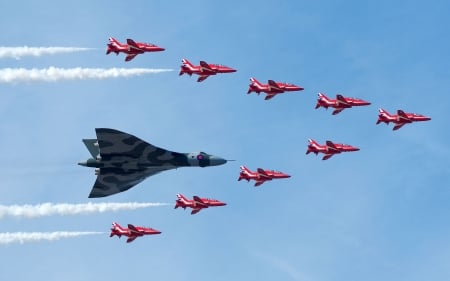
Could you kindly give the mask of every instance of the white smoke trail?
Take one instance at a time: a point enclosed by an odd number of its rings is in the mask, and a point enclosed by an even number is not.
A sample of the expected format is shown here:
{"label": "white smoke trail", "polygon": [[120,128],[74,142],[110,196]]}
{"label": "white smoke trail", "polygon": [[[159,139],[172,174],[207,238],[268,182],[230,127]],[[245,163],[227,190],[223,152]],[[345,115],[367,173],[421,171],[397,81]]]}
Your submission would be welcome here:
{"label": "white smoke trail", "polygon": [[64,69],[64,68],[49,67],[49,68],[42,69],[8,68],[0,69],[0,83],[34,82],[36,81],[53,82],[63,80],[76,80],[97,79],[101,79],[136,76],[147,74],[152,74],[173,71],[173,69],[162,69],[140,68],[111,68],[107,69],[101,68],[79,68],[81,67]]}
{"label": "white smoke trail", "polygon": [[0,58],[12,58],[19,59],[22,57],[28,56],[39,57],[45,55],[52,55],[56,54],[69,53],[93,50],[90,48],[65,47],[32,47],[24,46],[22,47],[0,47]]}
{"label": "white smoke trail", "polygon": [[70,204],[64,203],[60,204],[46,203],[35,205],[9,205],[11,206],[0,205],[0,219],[6,217],[19,217],[32,218],[55,215],[73,215],[97,213],[112,212],[126,210],[133,210],[141,208],[164,206],[170,205],[167,203],[138,203],[134,202],[126,203],[90,203],[76,204]]}
{"label": "white smoke trail", "polygon": [[55,232],[30,232],[0,233],[0,244],[5,244],[18,243],[23,244],[29,242],[38,242],[43,240],[54,241],[63,238],[79,237],[80,236],[93,235],[104,234],[104,232],[74,232],[59,231]]}

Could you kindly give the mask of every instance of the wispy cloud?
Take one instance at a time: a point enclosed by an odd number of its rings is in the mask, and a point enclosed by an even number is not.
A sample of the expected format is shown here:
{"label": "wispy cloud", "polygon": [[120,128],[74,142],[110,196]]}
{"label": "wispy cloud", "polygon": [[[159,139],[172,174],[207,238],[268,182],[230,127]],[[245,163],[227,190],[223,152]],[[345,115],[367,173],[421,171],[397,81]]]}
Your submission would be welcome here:
{"label": "wispy cloud", "polygon": [[0,205],[0,219],[6,217],[18,217],[33,218],[45,216],[58,215],[64,216],[65,215],[70,215],[89,214],[96,213],[113,212],[125,210],[133,210],[143,208],[166,206],[170,204],[166,203],[138,203],[134,202],[124,203],[90,203],[78,204],[70,204],[64,203],[60,204],[46,203],[35,205],[9,205],[11,206]]}
{"label": "wispy cloud", "polygon": [[99,68],[68,68],[68,69],[53,67],[42,69],[8,68],[0,69],[0,83],[36,82],[42,81],[45,82],[52,82],[64,80],[76,80],[99,79],[103,79],[125,77],[138,76],[146,74],[153,74],[172,71],[174,69],[162,69],[140,68],[111,68],[107,69]]}
{"label": "wispy cloud", "polygon": [[292,280],[301,281],[309,280],[310,279],[306,279],[305,275],[296,268],[289,262],[280,258],[269,255],[262,253],[254,253],[255,256],[262,260],[266,262],[270,265],[276,268],[285,274],[290,276]]}
{"label": "wispy cloud", "polygon": [[32,47],[24,46],[22,47],[0,47],[0,58],[12,58],[19,59],[26,56],[39,57],[45,55],[53,55],[58,54],[78,52],[92,50],[92,48],[67,47]]}
{"label": "wispy cloud", "polygon": [[78,236],[95,235],[104,234],[104,232],[72,232],[59,231],[55,232],[30,232],[0,233],[0,244],[4,244],[18,243],[22,244],[30,242],[37,242],[45,240],[49,241],[53,241],[58,240],[63,238],[80,237]]}

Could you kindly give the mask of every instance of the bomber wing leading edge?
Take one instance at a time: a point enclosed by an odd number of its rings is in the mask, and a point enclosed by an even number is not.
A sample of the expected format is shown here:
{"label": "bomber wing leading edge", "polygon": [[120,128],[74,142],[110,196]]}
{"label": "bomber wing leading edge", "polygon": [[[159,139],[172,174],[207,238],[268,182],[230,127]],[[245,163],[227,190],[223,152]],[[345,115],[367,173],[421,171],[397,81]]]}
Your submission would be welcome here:
{"label": "bomber wing leading edge", "polygon": [[196,166],[203,167],[220,165],[225,164],[227,160],[203,152],[189,153],[179,153],[160,148],[146,142],[132,135],[114,129],[98,128],[96,130],[97,139],[84,139],[83,141],[93,157],[77,164],[84,166],[96,168],[95,171],[97,178],[88,198],[104,197],[125,191],[133,187],[141,182],[148,177],[164,171],[181,167]]}

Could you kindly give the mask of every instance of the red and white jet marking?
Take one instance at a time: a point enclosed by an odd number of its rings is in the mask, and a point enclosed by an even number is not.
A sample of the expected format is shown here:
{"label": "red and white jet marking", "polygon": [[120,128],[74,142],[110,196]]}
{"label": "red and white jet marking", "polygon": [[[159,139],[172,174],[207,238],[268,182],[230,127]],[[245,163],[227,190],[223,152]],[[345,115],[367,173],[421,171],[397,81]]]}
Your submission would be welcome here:
{"label": "red and white jet marking", "polygon": [[403,125],[408,124],[414,122],[423,121],[427,121],[431,120],[431,118],[420,114],[412,113],[406,113],[402,110],[397,110],[397,114],[392,115],[383,109],[379,109],[379,113],[377,122],[376,124],[383,122],[387,124],[391,123],[392,121],[395,125],[392,130],[397,130],[401,128]]}
{"label": "red and white jet marking", "polygon": [[202,198],[195,196],[194,195],[192,200],[188,199],[181,194],[177,194],[177,198],[176,203],[174,208],[176,209],[179,207],[186,209],[187,207],[192,208],[191,215],[198,213],[200,211],[205,208],[220,206],[224,206],[227,204],[216,199]]}
{"label": "red and white jet marking", "polygon": [[346,144],[334,143],[328,140],[327,140],[325,145],[321,145],[312,139],[307,140],[309,143],[307,149],[306,154],[308,154],[312,152],[317,155],[318,153],[322,153],[325,154],[322,159],[322,160],[326,160],[333,156],[333,155],[338,154],[342,152],[346,152],[359,151],[360,149],[356,147]]}
{"label": "red and white jet marking", "polygon": [[236,72],[236,70],[227,66],[216,64],[209,64],[204,61],[200,61],[200,65],[196,66],[191,63],[186,59],[182,59],[182,63],[179,74],[180,76],[186,73],[190,76],[193,74],[195,74],[199,75],[197,82],[201,82],[208,78],[211,75],[215,75],[219,73],[227,73]]}
{"label": "red and white jet marking", "polygon": [[254,78],[250,78],[250,83],[249,88],[247,94],[250,94],[251,92],[255,92],[259,95],[262,91],[263,92],[267,94],[264,100],[268,100],[274,97],[275,95],[283,93],[287,91],[299,91],[304,90],[304,88],[293,84],[281,82],[276,82],[273,80],[268,80],[268,84],[263,84]]}
{"label": "red and white jet marking", "polygon": [[128,228],[124,228],[119,225],[118,223],[114,222],[113,222],[111,230],[110,237],[112,237],[116,235],[120,238],[123,235],[129,238],[127,240],[126,242],[129,243],[133,241],[138,237],[140,237],[146,235],[160,234],[161,232],[152,228],[148,228],[139,226],[135,226],[131,224],[128,224]]}
{"label": "red and white jet marking", "polygon": [[142,54],[146,52],[151,52],[164,51],[165,49],[160,47],[153,44],[147,43],[136,42],[131,39],[127,39],[127,44],[122,44],[114,38],[110,37],[107,45],[107,49],[106,53],[107,55],[112,52],[116,53],[116,55],[123,53],[127,54],[124,61],[129,61],[135,58],[138,54]]}
{"label": "red and white jet marking", "polygon": [[343,110],[347,108],[350,108],[354,106],[366,106],[372,104],[369,102],[365,101],[361,99],[349,97],[345,97],[340,94],[337,94],[335,99],[328,98],[325,94],[321,93],[318,93],[318,98],[317,103],[315,108],[323,107],[327,109],[331,107],[335,109],[331,114],[335,115],[339,113]]}
{"label": "red and white jet marking", "polygon": [[265,170],[261,168],[258,168],[256,172],[253,172],[246,167],[244,166],[240,166],[241,171],[238,180],[239,181],[243,179],[248,181],[247,182],[251,180],[255,180],[255,184],[254,185],[255,187],[259,186],[265,182],[268,181],[275,179],[290,178],[291,176],[287,174],[278,171],[270,170]]}

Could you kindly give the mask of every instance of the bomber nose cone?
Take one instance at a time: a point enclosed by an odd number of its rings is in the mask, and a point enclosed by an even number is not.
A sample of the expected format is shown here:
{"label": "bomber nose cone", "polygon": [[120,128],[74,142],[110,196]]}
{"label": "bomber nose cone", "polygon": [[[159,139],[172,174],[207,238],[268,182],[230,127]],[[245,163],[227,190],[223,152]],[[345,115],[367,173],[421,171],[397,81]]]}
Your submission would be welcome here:
{"label": "bomber nose cone", "polygon": [[220,157],[216,156],[211,156],[210,159],[210,164],[211,166],[222,165],[226,163],[228,161]]}

